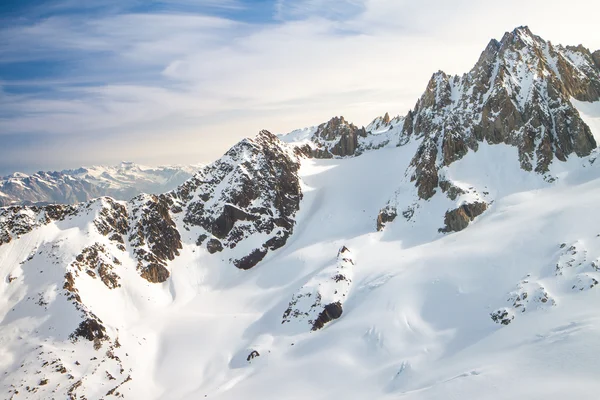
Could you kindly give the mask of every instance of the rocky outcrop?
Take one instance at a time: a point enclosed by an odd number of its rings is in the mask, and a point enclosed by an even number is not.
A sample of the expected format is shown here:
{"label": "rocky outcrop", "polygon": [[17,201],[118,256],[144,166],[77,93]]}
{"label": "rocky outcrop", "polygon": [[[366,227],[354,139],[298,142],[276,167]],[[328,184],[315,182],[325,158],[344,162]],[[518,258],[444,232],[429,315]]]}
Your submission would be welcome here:
{"label": "rocky outcrop", "polygon": [[248,356],[246,360],[247,361],[249,362],[255,358],[260,356],[260,353],[258,351],[254,350],[248,355]]}
{"label": "rocky outcrop", "polygon": [[95,243],[94,245],[84,248],[80,254],[76,258],[71,265],[79,271],[83,271],[96,280],[97,276],[110,290],[121,286],[119,282],[120,278],[114,271],[115,265],[119,265],[122,263],[115,257],[110,255],[109,251],[103,244]]}
{"label": "rocky outcrop", "polygon": [[596,50],[592,55],[592,58],[597,67],[600,68],[600,50]]}
{"label": "rocky outcrop", "polygon": [[523,313],[543,309],[547,309],[557,305],[557,300],[547,288],[566,288],[578,293],[590,290],[594,290],[598,287],[600,280],[600,259],[589,255],[590,250],[595,249],[600,238],[597,234],[569,243],[563,243],[557,246],[554,261],[547,269],[548,273],[536,277],[529,274],[517,284],[516,288],[508,294],[507,305],[496,310],[489,315],[494,322],[504,325],[507,325],[514,321],[516,316]]}
{"label": "rocky outcrop", "polygon": [[341,302],[338,301],[333,303],[327,304],[314,322],[313,324],[312,331],[315,331],[321,329],[329,322],[339,318],[342,316],[343,310]]}
{"label": "rocky outcrop", "polygon": [[331,158],[340,158],[357,156],[369,150],[373,150],[398,143],[398,133],[404,120],[400,116],[390,120],[389,113],[384,116],[376,118],[367,128],[360,128],[340,117],[334,117],[329,121],[316,127],[299,130],[281,136],[281,140],[294,146],[299,153],[306,157],[326,159]]}
{"label": "rocky outcrop", "polygon": [[213,254],[217,252],[221,252],[223,249],[223,247],[221,243],[218,239],[213,239],[208,240],[206,247],[207,251],[211,254]]}
{"label": "rocky outcrop", "polygon": [[556,262],[554,270],[555,277],[563,281],[567,282],[568,287],[575,291],[584,291],[595,288],[599,284],[600,278],[600,260],[596,259],[590,258],[588,254],[588,247],[583,240],[579,240],[568,245],[564,243],[560,245],[560,249],[556,258]]}
{"label": "rocky outcrop", "polygon": [[168,262],[174,259],[182,248],[181,236],[171,214],[171,208],[174,204],[171,195],[141,195],[130,201],[131,213],[131,228],[129,239],[138,263],[137,267],[142,277],[153,283],[158,283],[166,281],[170,275],[166,267]]}
{"label": "rocky outcrop", "polygon": [[298,323],[300,332],[308,326],[313,331],[323,328],[328,322],[340,318],[343,312],[343,304],[347,299],[352,284],[354,263],[353,255],[344,245],[338,252],[336,263],[325,268],[305,284],[292,298],[282,317],[282,324]]}
{"label": "rocky outcrop", "polygon": [[72,336],[74,338],[80,337],[88,340],[94,342],[98,343],[102,341],[107,339],[106,334],[106,329],[97,318],[89,318],[84,320],[73,333]]}
{"label": "rocky outcrop", "polygon": [[490,315],[491,319],[498,324],[507,325],[511,323],[515,318],[515,314],[538,309],[545,309],[556,305],[556,302],[552,295],[550,295],[546,289],[541,283],[531,279],[530,275],[521,280],[514,291],[510,292],[506,301],[509,303],[509,307],[503,307],[494,311]]}
{"label": "rocky outcrop", "polygon": [[439,231],[444,233],[461,231],[467,227],[471,221],[473,221],[476,217],[480,215],[487,209],[488,205],[483,202],[475,202],[471,203],[466,203],[455,209],[447,211],[444,219],[445,227],[440,229]]}
{"label": "rocky outcrop", "polygon": [[317,130],[312,137],[313,145],[307,145],[301,148],[304,153],[310,157],[319,158],[331,158],[335,156],[339,157],[354,156],[358,148],[358,141],[359,137],[367,137],[366,129],[357,127],[353,124],[348,122],[342,117],[334,117],[329,121],[318,126]]}
{"label": "rocky outcrop", "polygon": [[480,142],[495,144],[504,143],[518,148],[521,168],[545,174],[554,159],[565,161],[568,155],[586,156],[597,146],[589,128],[569,101],[571,97],[584,101],[600,100],[600,69],[589,50],[582,47],[567,47],[555,46],[532,34],[526,26],[505,34],[501,41],[491,41],[472,70],[461,77],[447,75],[440,71],[433,75],[423,95],[405,119],[403,134],[416,139],[422,138],[422,142],[411,163],[410,176],[417,187],[419,198],[428,199],[434,195],[439,184],[438,170],[462,158],[469,151],[476,151]]}
{"label": "rocky outcrop", "polygon": [[222,250],[238,248],[241,242],[255,234],[262,234],[268,237],[260,248],[249,249],[242,257],[238,256],[231,262],[240,269],[250,269],[265,257],[268,251],[276,250],[284,245],[293,231],[295,214],[299,209],[302,196],[298,171],[300,165],[298,156],[275,136],[264,130],[254,139],[245,139],[232,148],[219,160],[203,169],[195,176],[173,193],[173,207],[183,211],[184,230],[200,230],[198,237],[208,238],[207,249],[211,252],[219,251],[218,240]]}
{"label": "rocky outcrop", "polygon": [[379,213],[377,219],[377,231],[382,231],[387,223],[394,221],[397,216],[397,211],[394,207],[388,206],[378,212]]}
{"label": "rocky outcrop", "polygon": [[453,201],[457,199],[460,195],[465,194],[465,191],[450,181],[445,179],[441,179],[439,182],[439,187],[441,188],[442,192],[446,194],[447,197]]}
{"label": "rocky outcrop", "polygon": [[240,269],[247,270],[257,265],[261,261],[262,261],[267,254],[267,249],[263,248],[258,249],[254,249],[250,254],[239,259],[233,261],[233,263],[236,267]]}
{"label": "rocky outcrop", "polygon": [[48,224],[54,221],[63,221],[66,217],[76,215],[81,209],[68,205],[50,205],[43,207],[16,206],[5,208],[0,208],[0,245],[11,242],[13,239],[17,239],[35,229]]}

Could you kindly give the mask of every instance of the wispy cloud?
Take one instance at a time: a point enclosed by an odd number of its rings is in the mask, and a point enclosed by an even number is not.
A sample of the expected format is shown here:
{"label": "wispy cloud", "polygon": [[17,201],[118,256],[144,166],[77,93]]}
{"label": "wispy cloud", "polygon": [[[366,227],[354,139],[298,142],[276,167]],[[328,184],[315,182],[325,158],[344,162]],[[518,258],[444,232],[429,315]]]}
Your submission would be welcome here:
{"label": "wispy cloud", "polygon": [[468,71],[489,39],[518,25],[529,24],[535,32],[556,42],[600,48],[595,17],[600,7],[583,0],[573,0],[568,10],[558,1],[504,1],[502,8],[473,0],[411,2],[404,0],[324,0],[222,1],[130,2],[105,0],[83,4],[70,0],[45,4],[43,9],[23,11],[23,18],[12,18],[0,30],[0,87],[0,172],[15,168],[49,168],[115,161],[126,158],[157,163],[210,161],[232,143],[263,128],[279,132],[322,121],[340,113],[362,125],[383,112],[402,113],[411,108],[433,71],[441,68],[453,74]]}
{"label": "wispy cloud", "polygon": [[366,2],[362,0],[277,0],[275,2],[275,18],[279,20],[302,19],[309,17],[318,16],[329,19],[336,20],[344,20],[355,17],[366,9]]}

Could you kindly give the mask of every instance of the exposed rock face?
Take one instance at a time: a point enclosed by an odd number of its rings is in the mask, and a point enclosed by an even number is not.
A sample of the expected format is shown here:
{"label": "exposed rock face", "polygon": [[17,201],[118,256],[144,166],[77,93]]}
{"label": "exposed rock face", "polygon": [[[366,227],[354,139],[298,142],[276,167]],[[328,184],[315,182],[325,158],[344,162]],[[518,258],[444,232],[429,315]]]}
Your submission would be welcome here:
{"label": "exposed rock face", "polygon": [[453,201],[457,199],[459,195],[465,194],[465,191],[451,182],[447,180],[444,179],[439,181],[439,186],[442,190],[442,192],[446,194],[449,199],[453,200]]}
{"label": "exposed rock face", "polygon": [[257,265],[261,261],[263,260],[267,253],[267,248],[262,248],[260,249],[256,249],[252,251],[249,255],[245,256],[240,259],[236,260],[233,262],[236,267],[240,269],[247,270]]}
{"label": "exposed rock face", "polygon": [[[357,156],[368,150],[375,150],[390,145],[396,145],[398,141],[397,135],[404,120],[398,116],[391,121],[388,113],[385,117],[377,117],[367,128],[359,128],[342,117],[334,117],[329,121],[316,127],[295,131],[281,137],[283,141],[296,147],[299,153],[307,157],[324,159],[350,157]],[[398,129],[393,130],[394,123]]]}
{"label": "exposed rock face", "polygon": [[390,118],[389,113],[386,112],[382,120],[382,124],[385,125],[389,125],[390,121]]}
{"label": "exposed rock face", "polygon": [[324,327],[325,324],[333,320],[340,318],[343,312],[342,304],[338,301],[333,303],[327,304],[314,322],[312,329],[314,331],[318,330]]}
{"label": "exposed rock face", "polygon": [[389,222],[390,222],[394,221],[397,216],[397,212],[395,208],[388,206],[380,211],[377,218],[377,231],[380,231],[384,229],[385,225]]}
{"label": "exposed rock face", "polygon": [[30,175],[21,173],[17,173],[4,177],[0,177],[0,207],[12,205],[43,205],[52,203],[67,204],[72,204],[89,201],[102,196],[110,196],[120,200],[127,200],[142,192],[159,193],[173,189],[191,177],[197,169],[196,167],[159,167],[155,168],[141,167],[135,164],[125,162],[116,167],[94,167],[60,171],[46,172],[41,171]]}
{"label": "exposed rock face", "polygon": [[420,198],[429,199],[434,195],[439,184],[438,169],[460,159],[470,150],[476,151],[479,143],[485,141],[492,144],[504,143],[518,148],[521,167],[526,170],[534,170],[539,173],[545,173],[554,158],[564,161],[568,155],[586,156],[597,146],[589,128],[569,101],[571,97],[584,101],[600,100],[600,69],[592,54],[582,46],[570,47],[555,46],[534,35],[524,26],[504,35],[500,42],[492,39],[473,69],[461,77],[447,75],[441,71],[433,75],[423,95],[406,118],[403,128],[404,135],[423,140],[411,163],[411,180],[415,182]]}
{"label": "exposed rock face", "polygon": [[592,58],[597,67],[600,68],[600,50],[596,50],[592,55]]}
{"label": "exposed rock face", "polygon": [[300,323],[300,330],[304,330],[307,324],[313,332],[320,329],[330,321],[340,318],[343,312],[343,304],[346,300],[352,284],[354,261],[353,256],[349,249],[344,246],[338,252],[336,263],[325,268],[302,287],[292,298],[282,318],[282,324],[296,322]]}
{"label": "exposed rock face", "polygon": [[386,112],[384,116],[381,116],[374,119],[366,128],[368,134],[375,132],[379,132],[392,129],[394,128],[394,125],[401,124],[404,119],[398,116],[392,119],[390,118],[389,113]]}
{"label": "exposed rock face", "polygon": [[211,251],[218,251],[215,240],[219,241],[223,249],[233,249],[252,235],[259,234],[267,235],[268,239],[258,248],[252,248],[232,262],[240,269],[249,269],[263,259],[269,250],[275,250],[283,246],[293,231],[295,214],[299,209],[302,196],[298,174],[299,165],[299,157],[275,136],[264,130],[255,139],[247,139],[242,141],[228,151],[221,159],[206,167],[172,194],[174,201],[173,206],[184,211],[183,223],[186,230],[195,229],[210,239]]}
{"label": "exposed rock face", "polygon": [[143,277],[149,281],[155,283],[165,282],[170,275],[166,267],[167,263],[179,255],[179,251],[182,247],[181,237],[176,225],[172,218],[171,211],[173,200],[170,195],[151,196],[147,195],[141,195],[131,201],[132,215],[131,230],[129,241],[134,248],[134,252],[138,261],[138,269]]}
{"label": "exposed rock face", "polygon": [[308,145],[302,148],[303,152],[311,157],[318,158],[331,158],[335,156],[342,157],[355,155],[358,145],[358,137],[367,137],[367,131],[363,128],[358,128],[353,124],[348,122],[342,117],[334,117],[329,122],[320,124],[313,136],[314,148]]}
{"label": "exposed rock face", "polygon": [[78,209],[72,206],[66,205],[50,205],[45,207],[37,207],[17,206],[6,208],[0,208],[0,245],[11,242],[14,239],[16,239],[38,227],[48,224],[54,221],[60,221],[69,216],[77,215]]}
{"label": "exposed rock face", "polygon": [[85,320],[84,320],[74,332],[72,337],[81,337],[90,341],[102,341],[106,336],[106,331],[105,326],[101,325],[101,321],[94,319],[90,318]]}
{"label": "exposed rock face", "polygon": [[476,217],[480,215],[487,209],[488,205],[483,202],[475,202],[462,205],[456,209],[452,210],[446,212],[444,221],[445,227],[440,229],[440,232],[457,232],[466,228]]}
{"label": "exposed rock face", "polygon": [[216,239],[210,239],[207,243],[206,247],[208,252],[212,254],[219,252],[223,250],[223,247],[220,241]]}
{"label": "exposed rock face", "polygon": [[99,277],[104,284],[110,289],[113,289],[120,286],[119,282],[120,278],[114,271],[114,264],[120,265],[120,262],[117,258],[110,256],[109,252],[105,246],[98,243],[95,243],[94,245],[84,248],[81,253],[77,256],[75,261],[71,265],[79,271],[83,271],[94,278]]}

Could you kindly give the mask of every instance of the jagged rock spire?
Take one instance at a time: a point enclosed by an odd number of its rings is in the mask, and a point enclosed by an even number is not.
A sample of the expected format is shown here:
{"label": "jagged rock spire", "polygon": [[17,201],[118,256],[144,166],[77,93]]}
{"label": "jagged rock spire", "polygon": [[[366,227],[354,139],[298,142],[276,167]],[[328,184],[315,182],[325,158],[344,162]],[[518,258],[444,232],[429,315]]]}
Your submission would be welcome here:
{"label": "jagged rock spire", "polygon": [[589,128],[569,101],[571,97],[583,101],[594,101],[600,99],[600,71],[593,54],[581,46],[571,47],[554,46],[535,35],[526,27],[519,27],[504,35],[501,41],[491,40],[472,70],[461,77],[446,75],[442,70],[433,75],[424,93],[406,119],[403,132],[408,136],[424,139],[411,164],[411,177],[415,182],[421,198],[428,199],[434,194],[438,185],[438,169],[461,158],[470,150],[477,150],[479,142],[485,141],[492,144],[503,143],[517,147],[522,169],[545,173],[553,159],[564,161],[571,153],[585,157],[597,146]]}

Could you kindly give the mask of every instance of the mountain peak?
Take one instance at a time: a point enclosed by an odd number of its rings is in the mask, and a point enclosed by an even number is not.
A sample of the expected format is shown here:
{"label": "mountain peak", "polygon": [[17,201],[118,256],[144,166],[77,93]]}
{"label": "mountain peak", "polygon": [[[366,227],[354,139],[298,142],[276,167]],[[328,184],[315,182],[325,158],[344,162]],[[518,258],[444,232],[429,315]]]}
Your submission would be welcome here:
{"label": "mountain peak", "polygon": [[530,37],[534,37],[535,36],[527,25],[522,25],[524,26],[519,26],[514,29],[513,29],[512,33],[516,35],[526,36]]}
{"label": "mountain peak", "polygon": [[132,169],[138,167],[136,166],[138,165],[131,161],[121,161],[118,167],[121,169]]}
{"label": "mountain peak", "polygon": [[415,109],[409,115],[411,121],[403,126],[406,136],[426,137],[413,161],[414,172],[413,177],[419,189],[419,197],[426,198],[432,197],[438,184],[438,169],[460,159],[470,150],[476,151],[480,142],[503,143],[517,147],[522,169],[546,173],[553,158],[565,161],[569,154],[588,155],[597,145],[590,130],[569,100],[594,101],[600,99],[600,70],[591,53],[586,48],[554,46],[532,33],[528,27],[523,26],[506,33],[500,42],[491,40],[472,70],[461,77],[447,75],[440,70],[433,75]]}
{"label": "mountain peak", "polygon": [[521,26],[516,28],[510,32],[506,32],[500,42],[503,45],[507,45],[519,43],[519,44],[529,46],[534,45],[539,42],[545,42],[538,36],[534,35],[531,31],[528,26]]}

